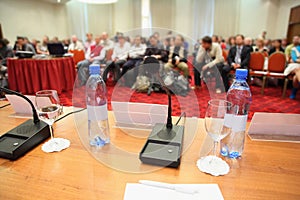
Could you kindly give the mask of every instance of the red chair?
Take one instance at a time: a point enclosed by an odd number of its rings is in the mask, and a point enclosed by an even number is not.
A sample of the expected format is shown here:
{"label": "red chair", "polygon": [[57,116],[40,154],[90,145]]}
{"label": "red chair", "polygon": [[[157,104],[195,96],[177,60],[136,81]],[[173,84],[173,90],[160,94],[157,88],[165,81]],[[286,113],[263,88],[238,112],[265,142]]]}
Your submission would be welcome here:
{"label": "red chair", "polygon": [[[264,79],[271,77],[279,79],[285,79],[284,84],[282,98],[286,97],[285,96],[286,91],[288,82],[288,76],[284,75],[284,71],[286,66],[286,58],[284,53],[280,52],[275,52],[269,57],[268,64],[268,71],[266,75],[265,77],[264,75]],[[263,85],[265,82],[264,80],[264,82]]]}
{"label": "red chair", "polygon": [[77,63],[85,59],[85,54],[83,50],[70,50],[69,52],[73,54],[73,57],[75,65],[77,65]]}
{"label": "red chair", "polygon": [[[262,53],[258,52],[252,52],[251,54],[249,66],[249,73],[250,77],[263,77],[264,82],[265,80],[265,78],[264,77],[268,74],[266,73],[268,72],[264,71],[264,67],[265,57]],[[261,90],[261,94],[265,93],[264,92],[265,83],[263,82]]]}

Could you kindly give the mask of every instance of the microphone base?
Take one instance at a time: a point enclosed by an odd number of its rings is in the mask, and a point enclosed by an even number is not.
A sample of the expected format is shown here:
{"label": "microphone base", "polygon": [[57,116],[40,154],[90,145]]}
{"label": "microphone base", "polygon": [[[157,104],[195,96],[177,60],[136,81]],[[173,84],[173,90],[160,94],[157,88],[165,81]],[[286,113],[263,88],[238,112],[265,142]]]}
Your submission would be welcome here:
{"label": "microphone base", "polygon": [[49,125],[42,121],[37,122],[39,123],[34,124],[33,120],[28,120],[26,121],[15,128],[0,136],[0,157],[12,160],[15,160],[22,156],[32,149],[38,145],[46,139],[50,137],[50,132]]}
{"label": "microphone base", "polygon": [[142,162],[146,164],[161,166],[176,168],[178,168],[180,164],[181,159],[181,155],[183,143],[184,130],[184,126],[177,125],[173,125],[173,129],[167,129],[165,124],[155,124],[150,135],[149,136],[141,152],[139,157]]}

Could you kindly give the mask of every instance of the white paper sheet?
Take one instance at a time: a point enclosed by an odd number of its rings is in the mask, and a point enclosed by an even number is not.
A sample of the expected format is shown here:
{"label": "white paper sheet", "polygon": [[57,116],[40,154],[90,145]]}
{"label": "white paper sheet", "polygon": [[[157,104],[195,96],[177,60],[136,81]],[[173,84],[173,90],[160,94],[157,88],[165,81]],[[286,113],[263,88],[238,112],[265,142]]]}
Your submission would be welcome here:
{"label": "white paper sheet", "polygon": [[133,183],[127,183],[124,196],[124,200],[166,200],[170,199],[175,200],[201,200],[199,199],[208,200],[224,200],[224,199],[220,190],[217,184],[177,184],[183,187],[191,187],[197,190],[198,192],[194,194],[188,194],[169,189],[167,189],[156,187],[141,184]]}

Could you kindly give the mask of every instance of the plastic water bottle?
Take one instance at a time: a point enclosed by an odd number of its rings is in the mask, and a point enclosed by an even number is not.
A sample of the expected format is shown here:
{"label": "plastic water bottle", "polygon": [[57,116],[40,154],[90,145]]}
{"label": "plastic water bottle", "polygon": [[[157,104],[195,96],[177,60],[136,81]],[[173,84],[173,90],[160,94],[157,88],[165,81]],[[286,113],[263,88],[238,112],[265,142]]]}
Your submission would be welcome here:
{"label": "plastic water bottle", "polygon": [[107,100],[107,92],[105,83],[100,75],[100,65],[93,64],[89,66],[89,70],[90,76],[86,84],[86,101],[88,116],[88,127],[89,141],[91,146],[101,147],[110,142],[109,125],[108,121]]}
{"label": "plastic water bottle", "polygon": [[233,104],[238,109],[237,113],[231,121],[232,129],[231,133],[222,140],[221,141],[221,155],[231,158],[237,158],[241,156],[244,150],[245,132],[248,115],[248,113],[252,99],[251,92],[249,86],[246,81],[248,74],[248,69],[236,69],[236,79],[230,88],[227,93],[227,100]]}

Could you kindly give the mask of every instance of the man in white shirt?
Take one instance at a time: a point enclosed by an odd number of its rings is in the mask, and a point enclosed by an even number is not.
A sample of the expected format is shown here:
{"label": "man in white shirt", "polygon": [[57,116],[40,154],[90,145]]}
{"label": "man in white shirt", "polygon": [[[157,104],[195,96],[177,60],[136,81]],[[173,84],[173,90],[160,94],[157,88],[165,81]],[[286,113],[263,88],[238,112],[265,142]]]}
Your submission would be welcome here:
{"label": "man in white shirt", "polygon": [[99,64],[104,60],[106,51],[105,50],[101,44],[100,41],[101,41],[101,37],[100,36],[96,36],[95,39],[95,44],[91,46],[88,52],[89,52],[88,59],[81,61],[77,64],[78,72],[78,77],[81,82],[79,83],[83,86],[86,82],[88,78],[89,66],[90,65],[93,63],[95,63]]}
{"label": "man in white shirt", "polygon": [[68,48],[69,52],[71,50],[84,50],[84,46],[83,46],[82,42],[79,41],[76,35],[73,35],[71,39],[71,43]]}
{"label": "man in white shirt", "polygon": [[[224,59],[222,52],[221,46],[217,43],[213,43],[211,37],[207,36],[206,36],[202,39],[202,43],[199,49],[197,55],[196,60],[199,64],[199,68],[194,71],[198,71],[198,73],[195,73],[195,81],[198,75],[199,77],[199,73],[203,74],[204,77],[210,74],[211,70],[213,70],[215,78],[216,78],[216,93],[220,93],[225,90],[224,89],[224,85],[222,85],[223,81],[221,76],[223,75]],[[195,85],[199,84],[198,87],[200,82],[200,81]]]}
{"label": "man in white shirt", "polygon": [[105,70],[103,74],[103,78],[105,82],[109,71],[114,71],[115,79],[116,82],[120,77],[120,69],[122,65],[124,65],[127,59],[130,49],[130,44],[125,40],[124,36],[119,36],[118,38],[118,42],[115,46],[113,50],[113,53],[111,57],[112,60],[111,61],[107,61],[107,67]]}
{"label": "man in white shirt", "polygon": [[113,41],[109,39],[109,36],[107,32],[103,32],[101,36],[102,40],[101,39],[101,44],[105,49],[106,51],[110,49],[113,49],[114,47],[114,43]]}
{"label": "man in white shirt", "polygon": [[129,60],[123,65],[122,70],[121,76],[122,76],[129,70],[138,66],[143,59],[144,54],[147,47],[146,46],[146,45],[141,43],[141,36],[136,36],[134,40],[134,45],[130,48],[129,55]]}
{"label": "man in white shirt", "polygon": [[89,54],[88,50],[89,51],[91,46],[95,45],[95,41],[93,39],[93,34],[91,33],[87,33],[86,36],[86,42],[85,40],[84,46],[86,54],[86,59]]}

